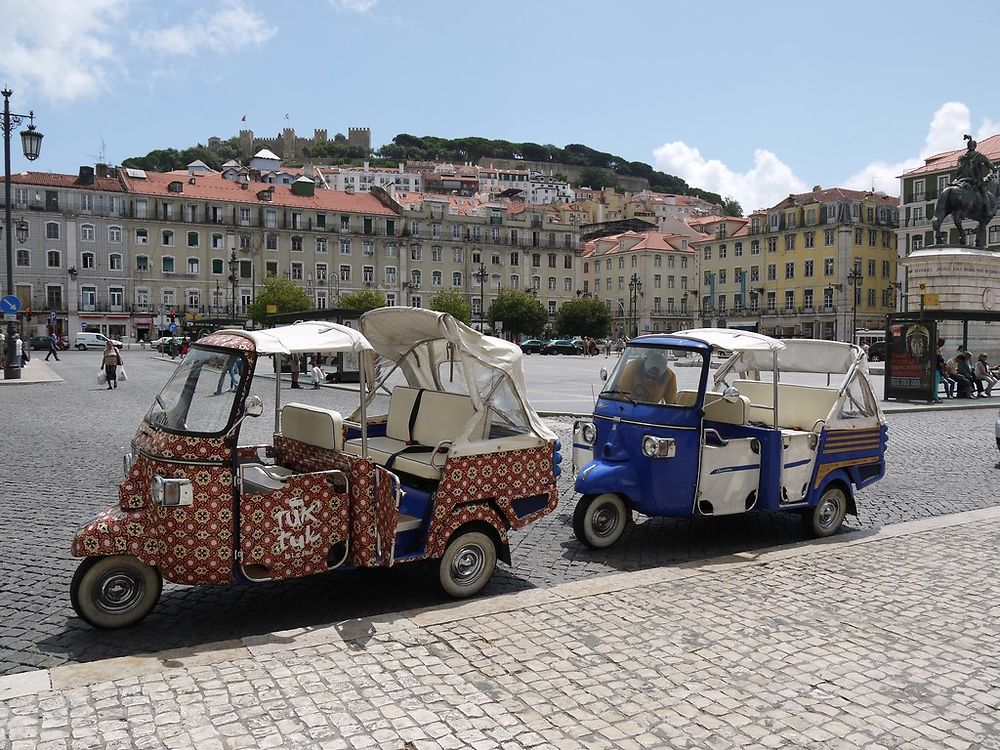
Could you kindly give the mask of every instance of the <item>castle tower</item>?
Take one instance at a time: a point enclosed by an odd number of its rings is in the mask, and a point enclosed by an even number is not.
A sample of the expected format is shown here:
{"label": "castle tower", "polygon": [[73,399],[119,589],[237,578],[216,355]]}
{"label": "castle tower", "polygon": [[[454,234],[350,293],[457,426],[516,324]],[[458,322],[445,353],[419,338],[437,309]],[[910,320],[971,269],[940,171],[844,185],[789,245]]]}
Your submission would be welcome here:
{"label": "castle tower", "polygon": [[314,129],[314,136],[312,142],[313,145],[315,145],[327,142],[328,138],[327,135],[327,131],[324,127],[324,129]]}
{"label": "castle tower", "polygon": [[281,135],[282,151],[281,156],[286,160],[295,158],[296,154],[296,140],[294,128],[284,128]]}
{"label": "castle tower", "polygon": [[244,129],[239,131],[239,151],[249,159],[253,154],[253,150],[254,134],[252,130]]}
{"label": "castle tower", "polygon": [[371,149],[371,129],[366,127],[362,128],[349,127],[348,132],[348,144],[352,146],[359,146],[367,151]]}

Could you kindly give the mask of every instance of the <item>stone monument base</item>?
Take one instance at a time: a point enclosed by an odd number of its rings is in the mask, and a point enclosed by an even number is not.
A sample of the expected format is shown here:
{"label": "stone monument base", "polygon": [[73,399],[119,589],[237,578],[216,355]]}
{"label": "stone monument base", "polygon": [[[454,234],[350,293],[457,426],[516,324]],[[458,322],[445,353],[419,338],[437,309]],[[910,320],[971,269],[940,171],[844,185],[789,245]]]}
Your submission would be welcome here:
{"label": "stone monument base", "polygon": [[[940,245],[915,251],[908,256],[899,260],[899,264],[907,269],[905,304],[900,308],[911,313],[921,310],[921,296],[924,295],[924,309],[929,315],[939,311],[950,311],[995,313],[1000,311],[1000,253],[962,245]],[[1000,351],[1000,328],[994,323],[968,322],[968,347],[975,353],[985,351],[991,354],[991,360],[995,362]],[[963,323],[946,321],[939,324],[939,336],[946,338],[945,357],[950,356],[963,338]]]}

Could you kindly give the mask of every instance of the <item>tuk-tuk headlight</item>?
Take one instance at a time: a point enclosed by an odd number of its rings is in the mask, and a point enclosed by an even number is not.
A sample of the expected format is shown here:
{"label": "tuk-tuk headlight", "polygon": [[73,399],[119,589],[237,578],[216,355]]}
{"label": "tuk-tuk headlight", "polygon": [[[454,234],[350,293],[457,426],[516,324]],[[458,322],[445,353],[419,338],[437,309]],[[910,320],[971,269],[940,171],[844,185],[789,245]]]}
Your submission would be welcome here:
{"label": "tuk-tuk headlight", "polygon": [[166,507],[192,506],[193,502],[193,488],[190,480],[181,478],[164,478],[158,475],[152,481],[150,492],[154,503]]}
{"label": "tuk-tuk headlight", "polygon": [[126,452],[123,456],[123,463],[124,475],[127,476],[133,464],[134,458],[132,452]]}
{"label": "tuk-tuk headlight", "polygon": [[580,436],[584,442],[590,445],[594,444],[596,440],[596,426],[592,423],[585,423],[581,425]]}
{"label": "tuk-tuk headlight", "polygon": [[643,438],[641,446],[643,455],[648,458],[668,458],[673,457],[676,453],[676,448],[674,438],[661,438],[648,435]]}

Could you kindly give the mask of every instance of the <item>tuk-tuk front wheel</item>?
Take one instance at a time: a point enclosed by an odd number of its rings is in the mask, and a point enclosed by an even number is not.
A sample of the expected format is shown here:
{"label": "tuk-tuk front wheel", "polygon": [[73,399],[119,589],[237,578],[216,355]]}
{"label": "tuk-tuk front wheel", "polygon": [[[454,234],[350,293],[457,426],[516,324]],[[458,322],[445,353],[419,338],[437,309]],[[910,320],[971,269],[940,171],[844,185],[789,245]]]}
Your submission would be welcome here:
{"label": "tuk-tuk front wheel", "polygon": [[826,489],[817,504],[812,508],[808,508],[803,511],[803,521],[806,532],[815,538],[822,538],[830,536],[838,532],[844,521],[848,505],[848,497],[845,489],[840,484],[833,484]]}
{"label": "tuk-tuk front wheel", "polygon": [[162,579],[158,570],[129,555],[87,558],[81,563],[73,577],[71,587],[71,603],[78,616],[92,626],[104,629],[114,629],[130,626],[140,621],[152,610],[159,598],[162,588]]}
{"label": "tuk-tuk front wheel", "polygon": [[467,531],[453,537],[449,542],[439,563],[439,579],[442,589],[449,595],[456,598],[464,598],[472,596],[481,591],[491,578],[496,567],[497,551],[494,541],[485,533],[478,531]]}
{"label": "tuk-tuk front wheel", "polygon": [[583,497],[578,503],[574,512],[573,525],[575,535],[580,542],[593,549],[608,548],[620,538],[630,517],[630,513],[621,497],[613,492],[599,495]]}

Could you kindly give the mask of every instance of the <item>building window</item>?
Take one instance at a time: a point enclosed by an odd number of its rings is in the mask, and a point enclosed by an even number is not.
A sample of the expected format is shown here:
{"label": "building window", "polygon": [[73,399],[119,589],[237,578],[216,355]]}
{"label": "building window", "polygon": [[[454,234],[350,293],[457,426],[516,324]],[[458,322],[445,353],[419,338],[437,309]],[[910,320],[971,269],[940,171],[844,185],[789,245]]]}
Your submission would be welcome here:
{"label": "building window", "polygon": [[439,270],[432,271],[432,286],[436,287],[440,287],[442,284],[442,274]]}
{"label": "building window", "polygon": [[161,244],[166,247],[173,246],[174,244],[174,233],[169,230],[163,230],[161,237]]}
{"label": "building window", "polygon": [[463,276],[461,272],[452,272],[452,287],[462,287],[462,278]]}
{"label": "building window", "polygon": [[767,253],[776,253],[777,245],[777,240],[774,236],[767,239]]}
{"label": "building window", "polygon": [[316,278],[317,282],[326,282],[328,277],[328,271],[326,263],[317,263],[315,266],[315,270]]}
{"label": "building window", "polygon": [[224,272],[224,260],[217,258],[211,260],[211,270],[212,274],[219,275]]}
{"label": "building window", "polygon": [[299,262],[292,262],[291,265],[291,278],[294,280],[303,280],[303,263]]}
{"label": "building window", "polygon": [[123,266],[123,256],[117,253],[113,253],[109,255],[109,270],[122,270]]}
{"label": "building window", "polygon": [[385,255],[387,258],[391,257],[393,258],[397,256],[397,248],[395,243],[387,243],[385,247]]}
{"label": "building window", "polygon": [[265,276],[277,276],[279,268],[278,261],[274,260],[265,260]]}
{"label": "building window", "polygon": [[789,311],[793,311],[795,306],[794,304],[795,294],[794,290],[786,290],[785,293],[785,309]]}
{"label": "building window", "polygon": [[295,235],[291,239],[291,250],[297,252],[301,252],[303,249],[303,240],[302,236]]}
{"label": "building window", "polygon": [[374,284],[374,266],[363,266],[363,275],[362,279],[363,283],[368,284]]}
{"label": "building window", "polygon": [[265,234],[265,249],[269,251],[277,251],[278,247],[278,236],[275,234]]}
{"label": "building window", "polygon": [[805,260],[804,263],[804,277],[809,278],[814,276],[814,260]]}
{"label": "building window", "polygon": [[16,266],[21,267],[29,267],[30,263],[29,258],[29,251],[23,248],[16,251]]}
{"label": "building window", "polygon": [[200,294],[199,290],[187,290],[187,305],[191,308],[198,308],[200,305]]}
{"label": "building window", "polygon": [[824,276],[830,277],[834,275],[834,258],[824,258]]}
{"label": "building window", "polygon": [[712,257],[712,250],[711,246],[705,246],[704,251],[704,261],[711,261]]}
{"label": "building window", "polygon": [[81,232],[81,240],[87,242],[92,242],[95,240],[95,236],[94,225],[90,224],[82,224],[80,228]]}
{"label": "building window", "polygon": [[720,244],[718,251],[718,258],[723,259],[727,258],[727,246],[724,244]]}
{"label": "building window", "polygon": [[767,280],[771,281],[776,280],[776,264],[767,264]]}
{"label": "building window", "polygon": [[351,266],[346,264],[342,264],[339,268],[340,281],[345,282],[351,282]]}
{"label": "building window", "polygon": [[874,277],[876,274],[876,259],[868,259],[868,273],[869,277]]}
{"label": "building window", "polygon": [[340,244],[340,255],[351,255],[351,240],[347,239],[341,239]]}
{"label": "building window", "polygon": [[162,259],[162,272],[167,273],[173,273],[175,268],[174,263],[174,258],[169,256],[164,256]]}
{"label": "building window", "polygon": [[211,247],[214,249],[223,249],[223,234],[213,233],[211,240]]}
{"label": "building window", "polygon": [[319,236],[315,238],[315,252],[324,254],[328,252],[328,239],[323,236]]}
{"label": "building window", "polygon": [[384,270],[384,283],[388,285],[395,285],[397,276],[397,269],[392,266],[387,266]]}
{"label": "building window", "polygon": [[743,246],[742,242],[736,242],[734,245],[734,257],[743,257]]}
{"label": "building window", "polygon": [[420,245],[415,244],[410,246],[410,260],[414,261],[418,261],[422,260],[422,249]]}
{"label": "building window", "polygon": [[251,212],[249,207],[241,207],[239,210],[239,223],[244,226],[250,226]]}
{"label": "building window", "polygon": [[136,255],[136,270],[141,271],[149,271],[149,260],[148,256],[142,255]]}
{"label": "building window", "polygon": [[192,257],[187,259],[187,273],[195,275],[199,273],[200,264],[198,258]]}
{"label": "building window", "polygon": [[112,243],[122,243],[122,231],[121,227],[117,226],[112,226],[108,228],[108,241]]}
{"label": "building window", "polygon": [[200,241],[199,232],[192,231],[187,233],[187,247],[198,247]]}
{"label": "building window", "polygon": [[787,252],[795,250],[796,242],[796,235],[790,234],[785,236],[785,251]]}
{"label": "building window", "polygon": [[813,248],[815,245],[815,233],[810,231],[804,233],[804,244],[806,248]]}
{"label": "building window", "polygon": [[51,240],[55,240],[59,239],[60,235],[60,225],[55,222],[47,222],[45,226],[46,226],[46,238]]}

